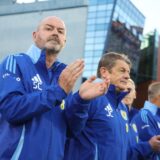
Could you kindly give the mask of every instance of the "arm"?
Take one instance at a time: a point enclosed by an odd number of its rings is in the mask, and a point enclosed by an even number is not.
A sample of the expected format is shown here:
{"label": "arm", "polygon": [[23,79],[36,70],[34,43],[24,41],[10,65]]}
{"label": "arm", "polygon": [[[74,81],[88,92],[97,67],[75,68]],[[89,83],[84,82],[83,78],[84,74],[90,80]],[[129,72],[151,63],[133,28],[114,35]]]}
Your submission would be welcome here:
{"label": "arm", "polygon": [[[26,89],[25,84],[22,73],[21,74],[20,69],[16,63],[16,59],[12,56],[12,62],[14,63],[11,63],[10,57],[5,60],[1,65],[0,72],[0,103],[0,111],[5,119],[11,123],[22,123],[28,120],[49,110],[54,106],[58,105],[62,100],[62,99],[66,97],[66,94],[58,84],[54,86],[52,85],[48,87],[41,91],[34,91],[33,93],[32,89]],[[7,67],[11,65],[11,68]],[[27,86],[31,88],[33,86]]]}
{"label": "arm", "polygon": [[129,157],[126,159],[131,160],[135,160],[144,159],[151,158],[153,156],[153,152],[151,147],[149,143],[147,142],[141,142],[134,144],[130,145],[128,151],[127,156]]}
{"label": "arm", "polygon": [[160,131],[157,125],[157,123],[154,117],[149,111],[145,110],[141,110],[134,118],[132,122],[136,124],[138,130],[138,134],[139,138],[143,141],[147,141],[152,137],[156,135],[160,134]]}
{"label": "arm", "polygon": [[148,141],[141,141],[139,140],[137,131],[136,126],[137,125],[133,124],[132,125],[130,128],[129,137],[130,135],[129,139],[128,152],[128,159],[131,160],[147,159],[150,158],[148,159],[153,159],[157,157],[157,154],[156,153],[160,151],[160,140],[159,142],[160,136],[154,136]]}
{"label": "arm", "polygon": [[91,78],[83,83],[77,93],[73,95],[69,101],[67,101],[67,105],[68,107],[65,113],[66,113],[67,120],[70,128],[73,134],[76,135],[82,130],[83,130],[89,117],[89,113],[90,107],[91,99],[93,99],[104,94],[108,88],[109,84],[109,80],[107,80],[100,82],[94,82],[95,78],[96,77],[91,77]]}
{"label": "arm", "polygon": [[135,144],[130,146],[130,148],[128,152],[128,160],[133,160],[146,159],[150,159],[154,160],[154,159],[158,158],[158,156],[160,152],[160,143],[159,136],[154,136],[148,141],[143,142],[141,141]]}
{"label": "arm", "polygon": [[[1,89],[0,96],[0,111],[5,119],[11,123],[24,123],[29,120],[52,109],[52,107],[58,106],[67,95],[69,91],[73,88],[74,83],[81,73],[83,69],[83,61],[76,61],[65,69],[62,72],[59,78],[59,83],[55,84],[52,84],[44,89],[43,90],[35,91],[31,90],[32,86],[27,86],[27,87],[31,88],[27,90],[25,86],[26,86],[25,82],[26,80],[24,79],[20,69],[16,63],[16,61],[13,56],[11,62],[8,57],[2,64],[0,70],[0,91]],[[77,72],[73,72],[73,70],[74,66],[75,67],[79,68]],[[11,69],[8,67],[9,66],[11,66]],[[8,62],[10,62],[10,63],[8,66]]]}
{"label": "arm", "polygon": [[80,97],[79,92],[76,92],[74,95],[68,97],[70,98],[67,98],[66,102],[65,102],[67,107],[66,108],[65,113],[67,120],[67,122],[69,126],[70,134],[73,135],[71,134],[77,135],[85,126],[86,122],[88,119],[89,115],[88,115],[90,103],[90,100],[84,100]]}

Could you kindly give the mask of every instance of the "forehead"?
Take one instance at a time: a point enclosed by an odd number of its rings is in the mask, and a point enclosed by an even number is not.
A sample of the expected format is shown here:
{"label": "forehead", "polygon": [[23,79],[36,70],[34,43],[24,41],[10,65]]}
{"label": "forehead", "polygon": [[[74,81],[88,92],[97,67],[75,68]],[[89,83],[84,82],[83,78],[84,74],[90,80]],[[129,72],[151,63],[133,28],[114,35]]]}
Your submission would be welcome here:
{"label": "forehead", "polygon": [[44,19],[40,22],[40,26],[44,26],[47,25],[52,26],[63,29],[65,30],[65,26],[64,22],[60,19],[56,17],[49,17]]}
{"label": "forehead", "polygon": [[128,71],[130,71],[130,65],[126,62],[123,60],[116,60],[115,64],[113,68],[122,68]]}

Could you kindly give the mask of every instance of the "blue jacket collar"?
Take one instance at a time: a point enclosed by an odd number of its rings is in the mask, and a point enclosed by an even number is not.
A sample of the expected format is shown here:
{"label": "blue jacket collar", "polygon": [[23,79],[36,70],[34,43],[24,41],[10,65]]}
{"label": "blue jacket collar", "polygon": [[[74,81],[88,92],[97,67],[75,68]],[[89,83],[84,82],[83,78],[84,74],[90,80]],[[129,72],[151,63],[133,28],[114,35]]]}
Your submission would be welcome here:
{"label": "blue jacket collar", "polygon": [[31,45],[31,46],[26,53],[32,60],[32,61],[34,64],[37,63],[37,62],[39,59],[41,55],[42,50],[36,46],[35,45]]}
{"label": "blue jacket collar", "polygon": [[[45,64],[45,52],[44,48],[43,50],[39,48],[35,45],[34,44],[32,45],[31,46],[26,53],[31,59],[34,64],[38,62],[38,60],[40,60],[44,62]],[[51,69],[55,69],[54,70],[61,64],[57,59],[51,68]]]}
{"label": "blue jacket collar", "polygon": [[144,107],[143,108],[148,110],[154,115],[156,115],[158,113],[160,116],[160,112],[158,108],[158,107],[149,101],[145,101]]}
{"label": "blue jacket collar", "polygon": [[121,92],[117,93],[116,88],[116,86],[112,84],[110,84],[108,91],[108,93],[114,96],[114,98],[115,96],[119,103],[129,92]]}
{"label": "blue jacket collar", "polygon": [[121,103],[122,99],[126,96],[127,93],[128,95],[128,92],[117,92],[116,89],[115,85],[110,84],[108,91],[106,95],[106,96],[109,101],[113,106],[114,107],[116,108],[121,106],[122,105],[122,101]]}

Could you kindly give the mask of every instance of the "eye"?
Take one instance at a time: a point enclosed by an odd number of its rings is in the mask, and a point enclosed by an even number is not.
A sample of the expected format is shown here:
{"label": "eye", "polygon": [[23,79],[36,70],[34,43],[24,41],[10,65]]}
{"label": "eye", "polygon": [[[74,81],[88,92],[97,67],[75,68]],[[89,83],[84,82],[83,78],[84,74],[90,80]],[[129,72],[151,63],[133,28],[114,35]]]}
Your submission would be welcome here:
{"label": "eye", "polygon": [[60,30],[62,29],[58,30],[58,33],[63,34],[64,34],[64,30]]}
{"label": "eye", "polygon": [[50,31],[52,31],[52,28],[50,27],[46,27],[45,30]]}
{"label": "eye", "polygon": [[124,69],[120,69],[120,72],[124,73],[126,71]]}

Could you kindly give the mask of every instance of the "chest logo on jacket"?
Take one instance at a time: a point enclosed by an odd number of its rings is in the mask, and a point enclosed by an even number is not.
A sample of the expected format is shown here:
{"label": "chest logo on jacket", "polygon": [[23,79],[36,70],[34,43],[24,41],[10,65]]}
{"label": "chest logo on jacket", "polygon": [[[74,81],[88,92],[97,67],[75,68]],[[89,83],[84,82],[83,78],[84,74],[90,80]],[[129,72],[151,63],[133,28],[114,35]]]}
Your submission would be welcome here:
{"label": "chest logo on jacket", "polygon": [[61,110],[64,110],[65,108],[65,101],[63,99],[62,102],[60,105]]}
{"label": "chest logo on jacket", "polygon": [[103,109],[105,109],[107,113],[106,116],[109,117],[114,117],[112,114],[113,110],[110,104],[109,104]]}
{"label": "chest logo on jacket", "polygon": [[41,91],[42,90],[41,86],[42,88],[42,81],[39,75],[40,74],[36,74],[32,79],[33,85],[33,89],[36,89]]}
{"label": "chest logo on jacket", "polygon": [[120,111],[121,115],[123,118],[123,119],[127,121],[128,120],[127,115],[127,113],[125,111],[121,110]]}

